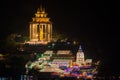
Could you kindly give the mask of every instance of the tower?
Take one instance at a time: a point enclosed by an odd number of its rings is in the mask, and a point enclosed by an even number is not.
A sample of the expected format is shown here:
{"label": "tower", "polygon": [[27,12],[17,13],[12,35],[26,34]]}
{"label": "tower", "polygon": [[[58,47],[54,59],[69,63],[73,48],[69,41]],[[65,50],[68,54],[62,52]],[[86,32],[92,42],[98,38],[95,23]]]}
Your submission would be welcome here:
{"label": "tower", "polygon": [[36,13],[35,12],[35,17],[32,18],[32,22],[30,22],[30,42],[33,42],[38,43],[36,42],[46,43],[50,42],[52,39],[52,21],[51,23],[50,18],[47,17],[47,12],[46,14],[45,9],[42,8],[42,6],[39,8],[38,9]]}
{"label": "tower", "polygon": [[83,53],[82,49],[80,45],[77,53],[76,56],[76,63],[79,64],[83,64],[84,62],[84,51]]}

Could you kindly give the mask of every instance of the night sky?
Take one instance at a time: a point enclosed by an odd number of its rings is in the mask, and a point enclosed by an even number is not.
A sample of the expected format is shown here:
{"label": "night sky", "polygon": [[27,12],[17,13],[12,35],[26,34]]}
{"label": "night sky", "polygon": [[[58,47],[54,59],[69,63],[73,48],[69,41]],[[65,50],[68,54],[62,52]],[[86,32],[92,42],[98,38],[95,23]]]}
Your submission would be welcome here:
{"label": "night sky", "polygon": [[41,4],[45,7],[47,14],[48,12],[48,17],[50,17],[52,22],[53,22],[53,28],[63,34],[65,34],[74,39],[78,39],[81,43],[85,45],[84,49],[87,49],[89,54],[93,55],[92,57],[96,56],[100,58],[101,59],[103,63],[101,64],[105,65],[103,71],[104,69],[107,73],[116,74],[120,73],[118,70],[120,68],[119,59],[119,44],[118,46],[119,40],[119,36],[120,28],[119,30],[120,22],[120,12],[119,14],[120,7],[118,3],[119,2],[100,0],[101,1],[93,0],[95,1],[87,0],[38,0],[14,0],[16,1],[10,0],[5,0],[2,2],[0,2],[0,38],[3,39],[8,35],[12,33],[21,33],[27,35],[29,35],[29,22],[32,21],[32,18]]}

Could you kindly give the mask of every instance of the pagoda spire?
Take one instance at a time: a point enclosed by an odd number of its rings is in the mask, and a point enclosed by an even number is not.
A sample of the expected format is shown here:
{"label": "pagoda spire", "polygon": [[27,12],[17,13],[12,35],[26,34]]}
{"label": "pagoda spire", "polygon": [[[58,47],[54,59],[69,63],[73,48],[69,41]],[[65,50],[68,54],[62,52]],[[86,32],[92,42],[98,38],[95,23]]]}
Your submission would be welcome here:
{"label": "pagoda spire", "polygon": [[43,11],[42,4],[40,6],[40,11]]}
{"label": "pagoda spire", "polygon": [[39,10],[41,11],[39,12],[45,12],[45,9],[42,5],[41,3]]}
{"label": "pagoda spire", "polygon": [[82,52],[83,51],[81,46],[80,44],[78,51]]}
{"label": "pagoda spire", "polygon": [[41,8],[43,9],[43,12],[45,12],[45,8]]}

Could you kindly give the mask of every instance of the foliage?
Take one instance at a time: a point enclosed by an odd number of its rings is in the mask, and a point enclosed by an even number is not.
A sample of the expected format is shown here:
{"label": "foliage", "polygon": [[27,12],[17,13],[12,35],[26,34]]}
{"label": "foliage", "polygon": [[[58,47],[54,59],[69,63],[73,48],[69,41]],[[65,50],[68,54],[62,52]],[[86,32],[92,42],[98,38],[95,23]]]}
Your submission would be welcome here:
{"label": "foliage", "polygon": [[60,40],[68,38],[67,37],[67,35],[59,33],[60,32],[54,31],[53,34],[53,40],[57,41]]}

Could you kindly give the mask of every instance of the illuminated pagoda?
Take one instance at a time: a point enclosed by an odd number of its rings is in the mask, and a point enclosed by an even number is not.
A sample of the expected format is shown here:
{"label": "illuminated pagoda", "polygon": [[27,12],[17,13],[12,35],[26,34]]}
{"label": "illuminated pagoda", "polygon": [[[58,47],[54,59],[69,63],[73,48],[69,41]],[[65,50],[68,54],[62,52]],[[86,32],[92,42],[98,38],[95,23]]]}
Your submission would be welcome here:
{"label": "illuminated pagoda", "polygon": [[39,43],[43,43],[44,44],[50,42],[52,39],[52,21],[51,23],[50,18],[47,17],[47,12],[46,14],[45,9],[42,8],[42,6],[39,8],[38,9],[36,13],[35,12],[35,17],[33,17],[31,22],[30,23],[30,43],[35,43],[35,44]]}
{"label": "illuminated pagoda", "polygon": [[79,46],[79,49],[76,55],[76,63],[79,64],[84,64],[84,52],[82,50],[81,46]]}

